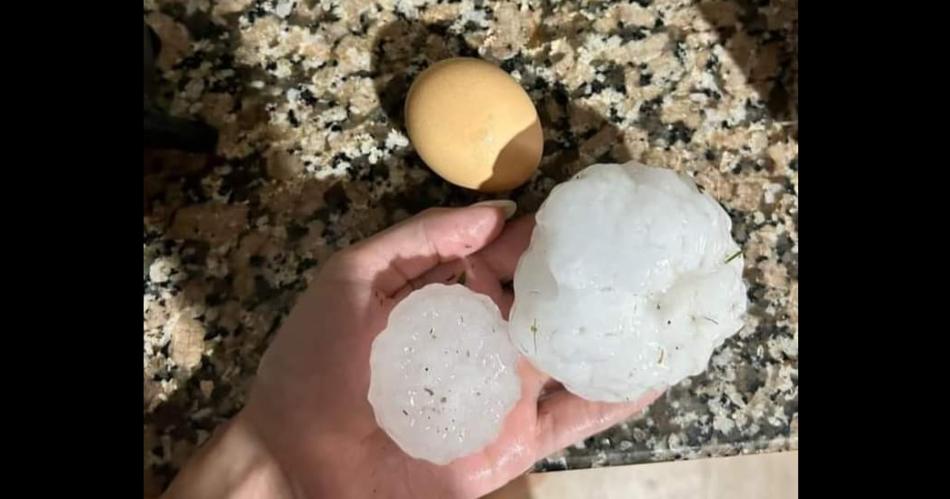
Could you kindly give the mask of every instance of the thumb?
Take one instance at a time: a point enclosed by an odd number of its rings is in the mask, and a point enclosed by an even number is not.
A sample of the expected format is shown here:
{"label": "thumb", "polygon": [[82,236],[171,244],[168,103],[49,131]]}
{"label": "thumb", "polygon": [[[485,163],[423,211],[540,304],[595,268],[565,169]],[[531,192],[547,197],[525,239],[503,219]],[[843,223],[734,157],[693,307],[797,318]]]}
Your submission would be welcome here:
{"label": "thumb", "polygon": [[387,295],[391,295],[430,269],[443,262],[465,257],[479,250],[496,238],[504,226],[506,212],[504,207],[488,205],[475,205],[463,208],[431,208],[344,250],[340,258],[350,271],[367,280],[372,281],[379,290]]}

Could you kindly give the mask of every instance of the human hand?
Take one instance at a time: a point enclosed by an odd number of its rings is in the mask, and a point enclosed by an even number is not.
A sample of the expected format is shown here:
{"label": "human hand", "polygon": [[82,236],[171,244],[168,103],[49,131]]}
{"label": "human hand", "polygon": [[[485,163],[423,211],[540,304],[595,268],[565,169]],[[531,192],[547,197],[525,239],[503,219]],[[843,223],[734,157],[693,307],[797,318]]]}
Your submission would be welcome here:
{"label": "human hand", "polygon": [[465,208],[428,210],[334,255],[327,261],[287,318],[261,362],[249,402],[234,423],[259,443],[279,474],[279,484],[268,489],[287,491],[298,497],[409,497],[416,498],[477,497],[495,490],[527,470],[538,459],[622,421],[653,401],[660,393],[653,393],[633,403],[612,404],[586,401],[564,390],[521,358],[518,366],[522,381],[521,399],[507,416],[498,439],[480,451],[440,466],[408,456],[379,428],[367,398],[370,373],[369,356],[372,340],[385,326],[392,307],[413,290],[433,282],[457,282],[464,273],[464,285],[493,299],[506,319],[514,296],[502,285],[511,281],[519,256],[526,249],[534,222],[530,215],[506,224],[504,207],[477,205]]}

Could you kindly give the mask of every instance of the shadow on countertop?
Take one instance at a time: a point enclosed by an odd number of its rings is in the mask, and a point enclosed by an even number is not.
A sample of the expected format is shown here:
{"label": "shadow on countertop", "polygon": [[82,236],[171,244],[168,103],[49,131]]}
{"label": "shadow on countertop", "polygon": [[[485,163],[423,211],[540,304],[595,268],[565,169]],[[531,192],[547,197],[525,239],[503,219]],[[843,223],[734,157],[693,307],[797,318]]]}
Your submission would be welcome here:
{"label": "shadow on countertop", "polygon": [[[698,7],[706,21],[717,31],[721,43],[736,64],[743,70],[746,81],[756,92],[765,104],[770,118],[777,122],[793,122],[793,136],[797,141],[798,99],[798,0],[768,0],[764,2],[752,0],[723,0],[700,3]],[[786,33],[782,21],[791,23],[791,30]]]}

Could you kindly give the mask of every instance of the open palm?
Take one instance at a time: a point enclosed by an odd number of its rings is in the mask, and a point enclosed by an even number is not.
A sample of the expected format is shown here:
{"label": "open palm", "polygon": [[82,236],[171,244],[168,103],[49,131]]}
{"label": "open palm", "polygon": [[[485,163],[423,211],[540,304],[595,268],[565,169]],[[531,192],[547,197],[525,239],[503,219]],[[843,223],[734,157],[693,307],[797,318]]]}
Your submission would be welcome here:
{"label": "open palm", "polygon": [[477,497],[497,489],[529,468],[537,459],[621,421],[652,402],[658,392],[631,403],[610,404],[585,401],[564,390],[521,358],[518,363],[523,385],[521,399],[505,419],[501,435],[485,449],[442,466],[409,457],[377,426],[367,395],[370,374],[369,357],[372,340],[384,328],[391,308],[414,289],[432,282],[459,282],[493,299],[506,319],[514,296],[502,285],[512,279],[516,263],[529,241],[534,217],[523,217],[506,225],[502,208],[478,205],[465,208],[428,210],[341,252],[329,259],[290,314],[263,359],[247,406],[243,415],[278,462],[296,495],[304,497],[401,497],[424,498]]}

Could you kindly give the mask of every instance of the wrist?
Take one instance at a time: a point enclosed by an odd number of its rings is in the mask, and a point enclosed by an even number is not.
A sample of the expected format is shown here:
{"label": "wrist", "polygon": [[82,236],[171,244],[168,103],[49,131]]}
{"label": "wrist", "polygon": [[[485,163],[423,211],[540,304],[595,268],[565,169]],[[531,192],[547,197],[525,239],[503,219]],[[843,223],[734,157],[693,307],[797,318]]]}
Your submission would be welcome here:
{"label": "wrist", "polygon": [[222,425],[211,439],[202,446],[191,460],[179,473],[164,495],[164,499],[173,499],[189,497],[216,498],[284,498],[293,496],[289,481],[242,411],[230,421]]}

